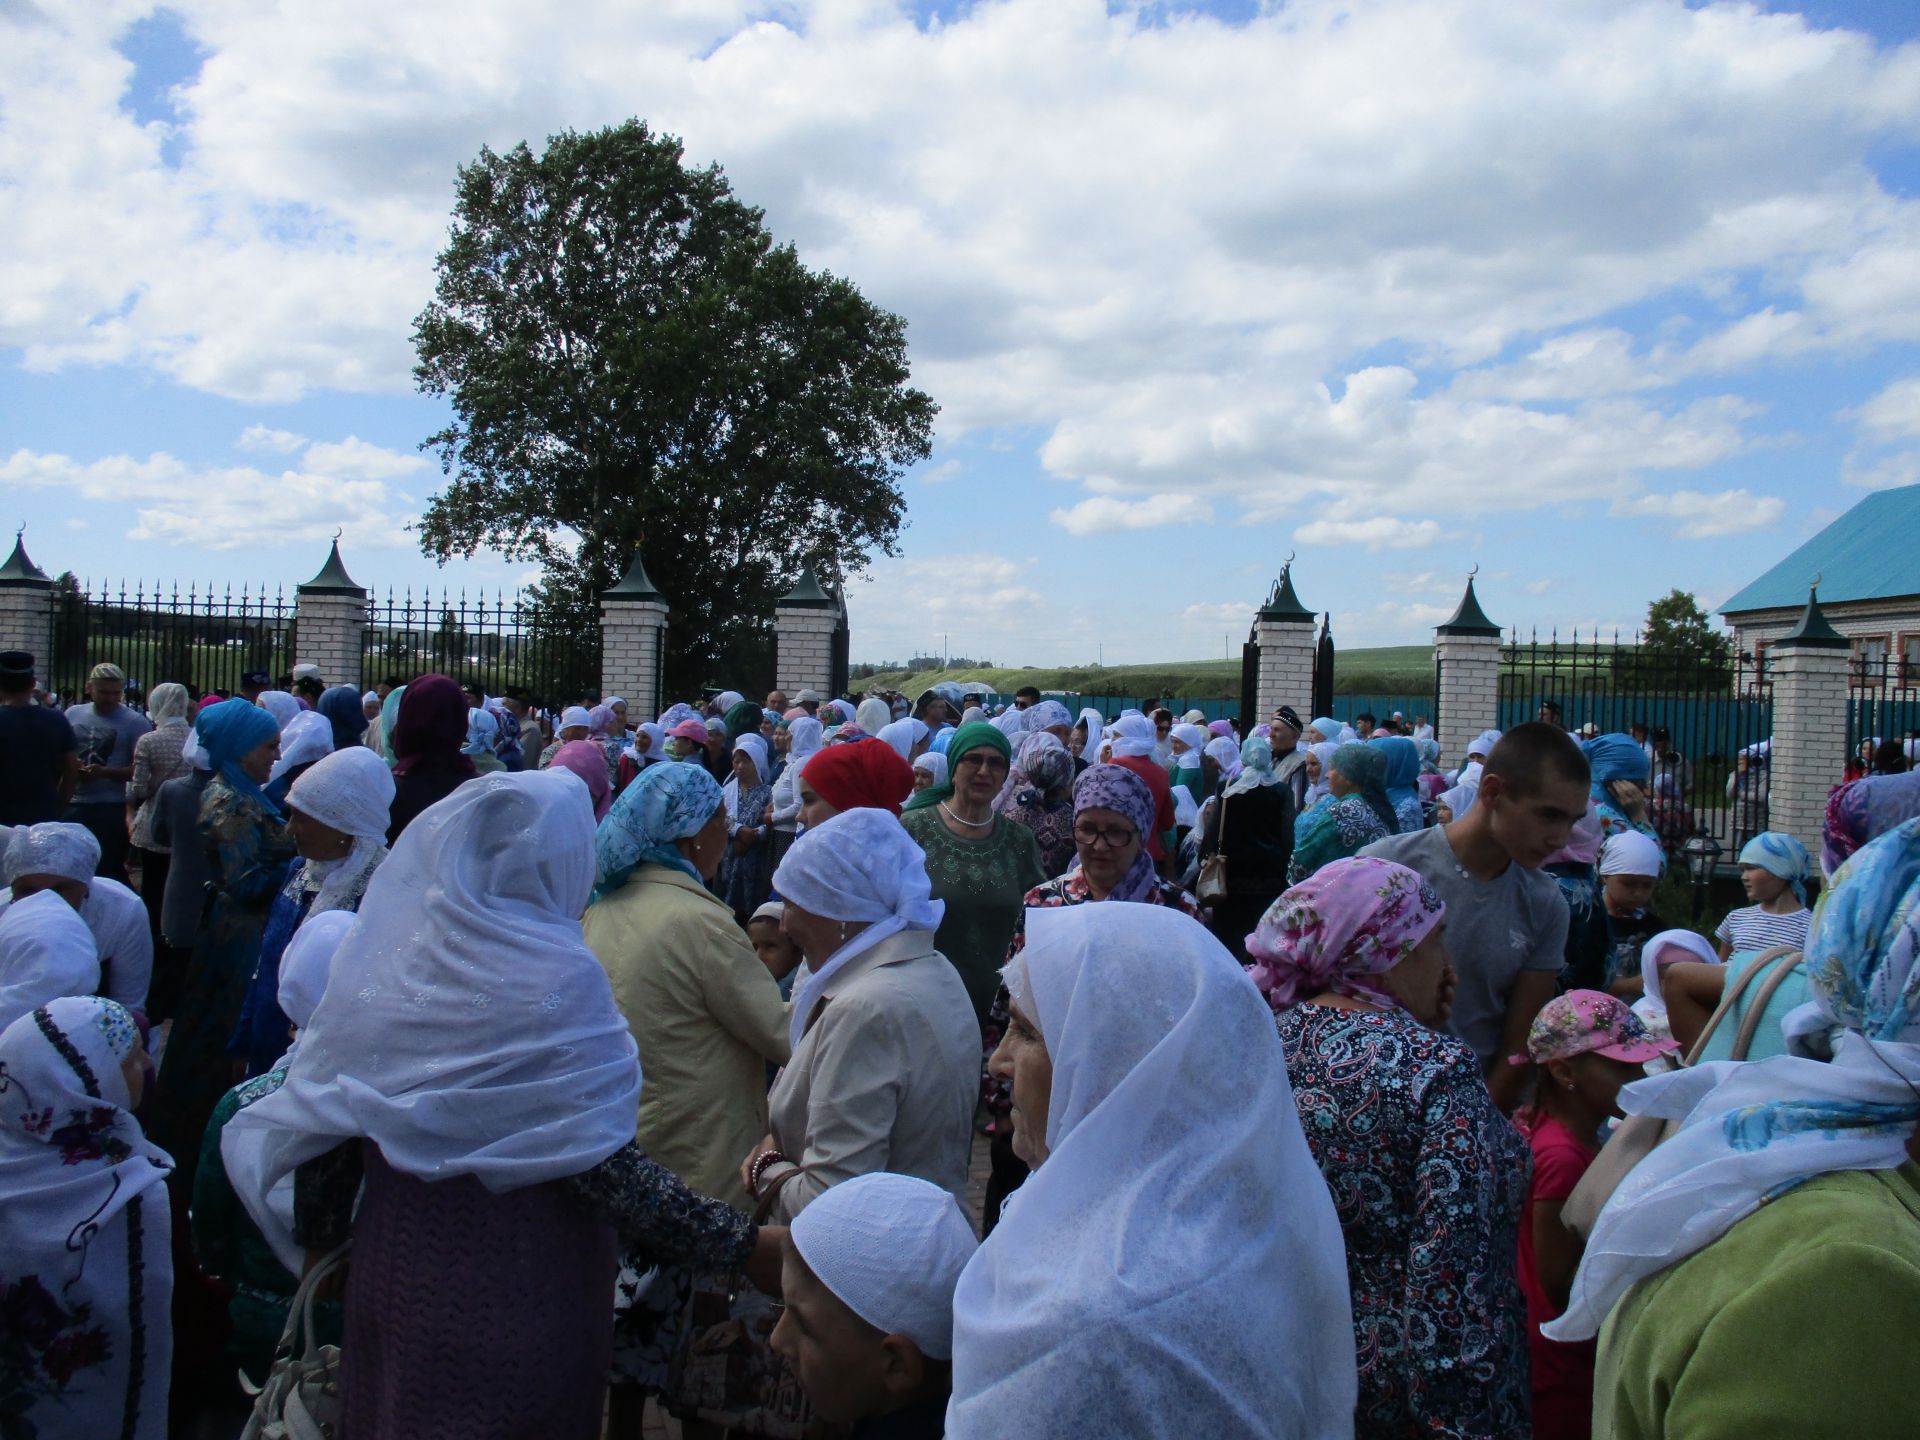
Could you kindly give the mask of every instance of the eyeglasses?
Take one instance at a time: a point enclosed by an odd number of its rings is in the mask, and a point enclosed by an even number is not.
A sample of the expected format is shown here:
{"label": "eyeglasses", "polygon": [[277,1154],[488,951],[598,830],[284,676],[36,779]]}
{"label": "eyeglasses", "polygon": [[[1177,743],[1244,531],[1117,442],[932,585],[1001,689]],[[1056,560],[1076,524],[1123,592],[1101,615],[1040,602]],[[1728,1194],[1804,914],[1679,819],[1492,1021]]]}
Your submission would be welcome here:
{"label": "eyeglasses", "polygon": [[1088,824],[1076,824],[1073,829],[1074,838],[1078,844],[1090,847],[1100,844],[1112,849],[1123,848],[1137,840],[1137,832],[1130,827],[1100,827]]}

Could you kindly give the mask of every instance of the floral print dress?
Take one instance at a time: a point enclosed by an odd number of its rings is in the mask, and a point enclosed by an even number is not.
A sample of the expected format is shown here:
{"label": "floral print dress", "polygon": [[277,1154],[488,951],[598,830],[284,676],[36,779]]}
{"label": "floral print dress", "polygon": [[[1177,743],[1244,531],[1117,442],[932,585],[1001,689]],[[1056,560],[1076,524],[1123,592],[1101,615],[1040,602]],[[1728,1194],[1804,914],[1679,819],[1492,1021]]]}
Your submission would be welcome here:
{"label": "floral print dress", "polygon": [[1328,793],[1296,821],[1295,841],[1287,877],[1289,885],[1297,884],[1331,861],[1353,856],[1366,846],[1389,836],[1389,831],[1371,806],[1358,793],[1339,798]]}
{"label": "floral print dress", "polygon": [[1492,1102],[1474,1053],[1460,1040],[1427,1028],[1400,1011],[1348,1010],[1300,1002],[1276,1017],[1294,1097],[1310,1148],[1329,1187],[1346,1240],[1359,1382],[1357,1436],[1447,1435],[1527,1440],[1531,1433],[1525,1305],[1516,1277],[1517,1242],[1531,1171],[1530,1147]]}

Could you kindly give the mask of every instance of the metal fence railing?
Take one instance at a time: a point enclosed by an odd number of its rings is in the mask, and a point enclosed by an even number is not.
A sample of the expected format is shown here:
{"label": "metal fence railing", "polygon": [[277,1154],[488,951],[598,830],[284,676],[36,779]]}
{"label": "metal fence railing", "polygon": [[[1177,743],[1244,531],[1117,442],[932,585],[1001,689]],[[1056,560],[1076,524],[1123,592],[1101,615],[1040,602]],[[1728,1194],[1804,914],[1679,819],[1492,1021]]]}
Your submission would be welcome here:
{"label": "metal fence railing", "polygon": [[78,701],[90,668],[104,661],[121,667],[136,695],[166,680],[186,684],[197,693],[236,694],[244,673],[262,670],[277,678],[291,669],[294,602],[279,589],[188,586],[186,590],[139,583],[95,586],[62,577],[54,592],[52,655],[42,682],[65,701]]}
{"label": "metal fence railing", "polygon": [[580,631],[552,625],[520,597],[442,593],[437,599],[427,592],[395,596],[390,590],[384,600],[370,600],[362,653],[362,684],[367,687],[387,679],[399,684],[424,673],[444,673],[493,695],[518,694],[541,706],[561,707],[597,692],[602,641],[597,626]]}

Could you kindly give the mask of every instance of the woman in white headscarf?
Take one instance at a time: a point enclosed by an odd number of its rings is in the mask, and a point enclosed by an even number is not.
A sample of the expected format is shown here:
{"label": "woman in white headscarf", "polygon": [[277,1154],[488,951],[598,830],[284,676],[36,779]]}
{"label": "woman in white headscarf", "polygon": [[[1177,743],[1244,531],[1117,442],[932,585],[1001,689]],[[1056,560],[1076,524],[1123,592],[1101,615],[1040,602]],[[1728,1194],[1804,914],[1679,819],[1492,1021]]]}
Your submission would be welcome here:
{"label": "woman in white headscarf", "polygon": [[[612,1331],[606,1314],[616,1271],[615,1229],[667,1260],[724,1269],[756,1257],[757,1231],[738,1211],[693,1193],[631,1145],[641,1079],[634,1046],[601,967],[583,942],[578,918],[593,884],[593,817],[586,787],[573,775],[535,772],[477,777],[410,824],[376,876],[280,1089],[230,1120],[221,1148],[242,1203],[291,1268],[301,1264],[301,1246],[326,1250],[352,1235],[341,1377],[343,1435],[547,1436],[575,1440],[601,1435]],[[297,1171],[292,1235],[267,1199],[277,1182]]]}
{"label": "woman in white headscarf", "polygon": [[876,738],[888,744],[902,759],[911,763],[918,753],[923,753],[930,740],[930,732],[925,722],[910,717],[888,723],[879,731]]}
{"label": "woman in white headscarf", "polygon": [[145,1135],[133,1115],[146,1084],[146,1057],[135,1022],[122,1005],[98,998],[61,997],[15,1019],[0,1034],[0,1300],[6,1435],[161,1440],[166,1436],[172,1343],[170,1222],[165,1182],[172,1163]]}
{"label": "woman in white headscarf", "polygon": [[95,937],[65,897],[50,888],[8,905],[0,920],[0,1028],[57,997],[93,994],[99,986],[100,970]]}
{"label": "woman in white headscarf", "polygon": [[1013,1022],[993,1061],[994,1073],[1012,1082],[1015,1147],[1034,1169],[963,1273],[954,1297],[953,1392],[945,1426],[949,1440],[1010,1440],[1071,1435],[1149,1437],[1351,1436],[1356,1385],[1342,1241],[1333,1208],[1302,1134],[1269,1010],[1230,956],[1197,922],[1166,906],[1086,905],[1029,912],[1025,948],[1006,969]]}
{"label": "woman in white headscarf", "polygon": [[1093,763],[1100,763],[1099,754],[1105,727],[1104,716],[1096,709],[1089,707],[1082,709],[1068,741],[1068,747],[1075,759],[1075,778]]}
{"label": "woman in white headscarf", "polygon": [[846,809],[800,836],[776,873],[775,884],[785,903],[781,927],[805,955],[810,971],[794,992],[790,1026],[793,1055],[770,1095],[770,1134],[742,1163],[742,1182],[778,1223],[787,1223],[816,1195],[854,1175],[884,1170],[916,1176],[945,1188],[965,1204],[979,1066],[979,1034],[965,986],[932,940],[945,908],[932,895],[923,852],[893,816],[879,809]]}
{"label": "woman in white headscarf", "polygon": [[786,760],[774,782],[768,822],[773,832],[773,864],[777,866],[792,844],[799,828],[801,804],[799,784],[801,773],[808,759],[822,748],[823,727],[818,719],[804,714],[794,715],[788,725],[789,740]]}
{"label": "woman in white headscarf", "polygon": [[277,1002],[281,958],[298,930],[312,918],[334,911],[356,912],[375,871],[388,854],[386,838],[396,786],[391,769],[371,749],[358,745],[330,754],[299,775],[288,794],[289,828],[300,857],[290,868],[270,910],[257,961],[230,1048],[246,1060],[246,1077],[262,1076],[277,1065],[287,1049],[292,1021]]}
{"label": "woman in white headscarf", "polygon": [[184,685],[170,682],[156,685],[148,697],[148,717],[155,728],[136,739],[133,754],[133,773],[126,790],[132,845],[137,849],[141,874],[140,893],[149,914],[150,934],[157,936],[171,852],[155,838],[152,827],[159,788],[169,780],[189,773],[193,766],[184,749],[190,734],[190,698]]}
{"label": "woman in white headscarf", "polygon": [[[1678,1122],[1678,1129],[1635,1166],[1603,1209],[1587,1244],[1565,1313],[1543,1329],[1548,1338],[1569,1341],[1599,1336],[1593,1433],[1655,1437],[1753,1435],[1896,1437],[1912,1433],[1911,1339],[1920,1318],[1920,887],[1920,819],[1892,830],[1851,857],[1821,897],[1803,953],[1811,1001],[1784,1024],[1797,1052],[1755,1062],[1709,1062],[1629,1084],[1619,1094],[1624,1111]],[[1829,1060],[1810,1058],[1838,1035]]]}
{"label": "woman in white headscarf", "polygon": [[317,711],[301,711],[290,719],[282,729],[280,739],[280,753],[273,766],[265,790],[267,796],[275,805],[282,805],[292,783],[308,768],[333,751],[333,727],[328,718]]}
{"label": "woman in white headscarf", "polygon": [[766,817],[771,807],[772,785],[771,761],[765,740],[755,732],[737,737],[732,748],[733,773],[721,789],[728,822],[729,844],[719,877],[723,897],[733,909],[737,922],[743,929],[755,910],[769,898],[773,863],[771,834]]}
{"label": "woman in white headscarf", "polygon": [[945,754],[928,751],[915,759],[912,763],[915,793],[937,786],[944,786],[948,777],[948,763]]}
{"label": "woman in white headscarf", "polygon": [[[47,890],[58,890],[91,932],[98,959],[98,980],[83,989],[63,989],[59,994],[97,993],[137,1012],[145,1006],[155,964],[150,917],[143,900],[124,884],[96,874],[101,852],[98,840],[83,824],[56,821],[14,828],[5,853],[6,890],[0,893],[0,914],[14,901]],[[6,975],[5,963],[0,960],[0,979]]]}

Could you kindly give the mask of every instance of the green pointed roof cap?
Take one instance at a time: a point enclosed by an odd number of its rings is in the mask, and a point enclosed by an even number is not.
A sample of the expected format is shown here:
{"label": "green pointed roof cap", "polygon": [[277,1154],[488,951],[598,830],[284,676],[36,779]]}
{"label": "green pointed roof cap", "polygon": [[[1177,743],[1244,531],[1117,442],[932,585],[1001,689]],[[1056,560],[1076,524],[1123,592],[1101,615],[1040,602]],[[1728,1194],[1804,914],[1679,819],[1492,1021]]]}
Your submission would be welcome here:
{"label": "green pointed roof cap", "polygon": [[51,586],[52,582],[32,561],[25,550],[22,530],[16,534],[16,543],[10,556],[0,568],[0,585],[15,586]]}
{"label": "green pointed roof cap", "polygon": [[1282,573],[1274,585],[1267,601],[1258,612],[1258,618],[1269,621],[1298,622],[1312,623],[1315,617],[1301,602],[1291,580],[1291,560],[1283,566]]}
{"label": "green pointed roof cap", "polygon": [[792,590],[778,600],[777,606],[803,608],[838,609],[838,602],[821,584],[811,564],[803,563],[798,582]]}
{"label": "green pointed roof cap", "polygon": [[335,536],[327,561],[313,579],[297,587],[297,594],[317,594],[348,595],[364,598],[367,592],[353,581],[345,570],[338,547],[338,535]]}
{"label": "green pointed roof cap", "polygon": [[1480,608],[1480,597],[1473,593],[1473,575],[1467,577],[1467,593],[1461,596],[1459,605],[1445,623],[1434,627],[1433,633],[1437,635],[1491,635],[1498,640],[1501,628],[1486,617],[1488,613]]}
{"label": "green pointed roof cap", "polygon": [[640,550],[636,547],[630,564],[624,576],[613,586],[603,594],[602,598],[623,601],[655,601],[665,604],[664,597],[653,584],[645,568]]}
{"label": "green pointed roof cap", "polygon": [[1794,628],[1774,643],[1773,648],[1783,647],[1829,649],[1848,649],[1850,644],[1847,638],[1834,629],[1825,616],[1817,600],[1817,581],[1809,590],[1807,604]]}

